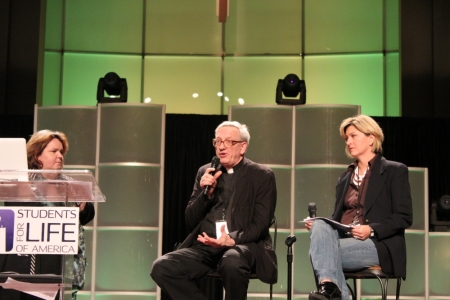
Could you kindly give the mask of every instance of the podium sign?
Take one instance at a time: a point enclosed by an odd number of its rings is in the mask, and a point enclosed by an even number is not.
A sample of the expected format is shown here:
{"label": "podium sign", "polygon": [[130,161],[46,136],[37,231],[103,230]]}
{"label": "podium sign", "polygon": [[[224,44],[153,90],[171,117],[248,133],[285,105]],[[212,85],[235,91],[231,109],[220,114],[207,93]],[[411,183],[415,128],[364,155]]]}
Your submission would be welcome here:
{"label": "podium sign", "polygon": [[58,274],[18,274],[9,270],[0,270],[0,298],[8,298],[10,294],[9,290],[13,290],[47,299],[54,299],[59,290],[59,300],[71,300],[74,255],[78,253],[79,207],[73,203],[84,202],[105,202],[105,198],[91,172],[87,170],[0,170],[0,202],[5,202],[5,206],[0,208],[0,254],[7,254],[6,257],[13,257],[21,254],[25,255],[36,254],[35,257],[49,257],[53,259],[52,254],[59,258],[60,268]]}
{"label": "podium sign", "polygon": [[0,254],[41,254],[76,255],[78,251],[78,231],[79,207],[53,207],[45,206],[43,207],[8,207],[0,208]]}

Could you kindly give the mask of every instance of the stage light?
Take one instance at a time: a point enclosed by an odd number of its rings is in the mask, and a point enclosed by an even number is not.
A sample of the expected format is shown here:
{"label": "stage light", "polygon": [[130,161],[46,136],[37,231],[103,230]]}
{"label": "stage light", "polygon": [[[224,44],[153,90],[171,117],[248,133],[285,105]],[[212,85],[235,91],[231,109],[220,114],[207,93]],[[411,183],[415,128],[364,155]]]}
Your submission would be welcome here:
{"label": "stage light", "polygon": [[433,201],[431,207],[430,227],[434,231],[448,231],[448,227],[450,227],[450,195],[444,195],[437,201]]}
{"label": "stage light", "polygon": [[[300,80],[296,74],[289,74],[283,79],[279,79],[276,90],[276,104],[297,105],[302,105],[306,103],[306,85],[304,80]],[[283,98],[283,94],[286,97],[290,97],[287,99]]]}
{"label": "stage light", "polygon": [[[97,90],[97,99],[98,103],[106,103],[123,102],[127,102],[127,82],[125,78],[120,78],[117,74],[113,72],[108,72],[104,77],[99,79]],[[109,96],[105,98],[105,91]]]}

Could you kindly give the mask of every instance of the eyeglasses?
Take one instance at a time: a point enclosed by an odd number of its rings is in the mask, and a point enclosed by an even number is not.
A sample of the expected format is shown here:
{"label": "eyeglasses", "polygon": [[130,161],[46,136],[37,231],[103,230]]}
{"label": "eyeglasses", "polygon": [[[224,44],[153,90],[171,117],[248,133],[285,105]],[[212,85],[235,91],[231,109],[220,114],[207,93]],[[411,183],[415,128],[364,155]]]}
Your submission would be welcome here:
{"label": "eyeglasses", "polygon": [[223,143],[226,148],[229,148],[233,146],[237,143],[242,143],[245,141],[238,141],[228,140],[214,139],[213,138],[212,143],[214,147],[218,147]]}

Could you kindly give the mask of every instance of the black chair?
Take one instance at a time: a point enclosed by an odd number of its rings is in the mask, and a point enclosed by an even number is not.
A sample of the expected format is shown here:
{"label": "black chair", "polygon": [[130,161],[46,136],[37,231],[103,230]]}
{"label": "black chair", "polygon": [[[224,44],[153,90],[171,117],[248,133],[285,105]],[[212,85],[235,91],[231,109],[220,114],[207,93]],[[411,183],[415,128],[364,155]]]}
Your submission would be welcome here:
{"label": "black chair", "polygon": [[[273,249],[276,250],[277,230],[277,221],[275,215],[274,218],[272,220],[271,227],[275,228],[274,229],[273,244]],[[207,275],[206,278],[222,279],[221,278],[221,276],[216,272],[218,271],[213,271],[213,272]],[[273,294],[273,284],[270,284],[270,299],[272,300]],[[253,272],[250,276],[250,279],[258,279],[257,275],[254,273]]]}
{"label": "black chair", "polygon": [[353,279],[353,290],[348,282],[347,285],[352,296],[352,300],[356,300],[357,294],[357,290],[356,279],[378,279],[381,286],[382,294],[381,300],[387,300],[388,285],[388,281],[391,277],[397,279],[396,295],[396,299],[399,299],[401,283],[402,279],[401,277],[397,277],[387,274],[382,271],[380,266],[374,266],[369,268],[357,271],[349,272],[351,271],[344,271],[345,279]]}

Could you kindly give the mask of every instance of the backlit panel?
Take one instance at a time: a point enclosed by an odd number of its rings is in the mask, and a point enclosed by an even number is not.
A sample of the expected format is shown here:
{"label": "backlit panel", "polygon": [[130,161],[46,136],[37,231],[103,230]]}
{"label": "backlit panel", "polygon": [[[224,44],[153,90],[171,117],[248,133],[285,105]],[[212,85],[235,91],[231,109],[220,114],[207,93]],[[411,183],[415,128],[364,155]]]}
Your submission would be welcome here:
{"label": "backlit panel", "polygon": [[382,27],[383,17],[383,1],[371,0],[367,1],[351,0],[305,0],[305,53],[321,53],[325,54],[336,53],[346,53],[382,51],[383,33]]}
{"label": "backlit panel", "polygon": [[354,55],[343,55],[309,56],[305,57],[305,77],[307,92],[306,104],[348,104],[361,106],[361,113],[372,116],[382,116],[384,107],[383,68],[383,54],[356,54]]}

